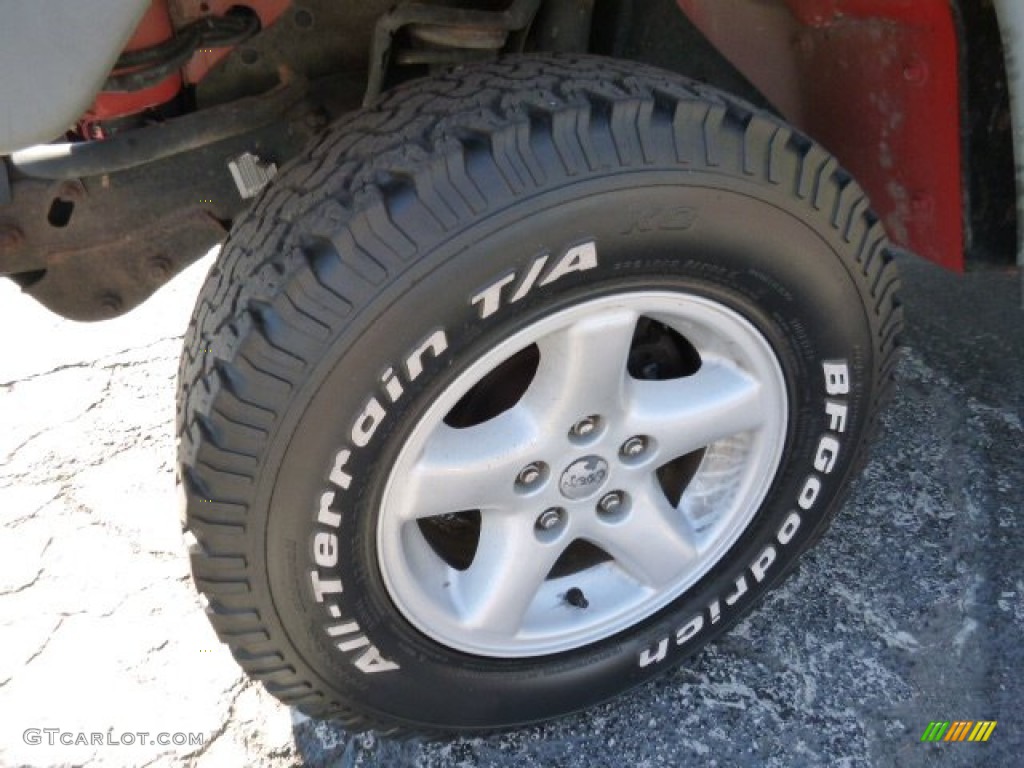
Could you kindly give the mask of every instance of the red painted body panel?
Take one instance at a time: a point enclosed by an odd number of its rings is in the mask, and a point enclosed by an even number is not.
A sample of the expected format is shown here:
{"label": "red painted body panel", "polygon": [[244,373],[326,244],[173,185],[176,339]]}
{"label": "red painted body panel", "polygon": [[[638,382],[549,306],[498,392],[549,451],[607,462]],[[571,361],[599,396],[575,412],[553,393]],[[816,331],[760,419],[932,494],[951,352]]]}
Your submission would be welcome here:
{"label": "red painted body panel", "polygon": [[[87,136],[93,136],[92,125],[97,122],[139,113],[145,110],[165,103],[174,98],[182,86],[182,77],[178,74],[173,74],[154,86],[136,92],[124,93],[100,92],[91,108],[80,122],[80,130]],[[166,0],[155,0],[141,21],[133,37],[126,47],[128,51],[142,49],[165,41],[172,36],[172,27]]]}
{"label": "red painted body panel", "polygon": [[[219,61],[230,53],[230,48],[198,50],[179,74],[175,73],[156,85],[139,91],[128,93],[100,92],[93,106],[80,121],[80,132],[92,138],[100,138],[93,127],[97,122],[136,114],[168,102],[178,94],[185,82],[192,84],[199,82]],[[125,50],[136,50],[160,43],[172,37],[172,30],[207,15],[217,16],[226,14],[231,8],[238,5],[237,0],[170,0],[154,0]],[[291,0],[249,0],[245,5],[258,14],[263,28],[272,24],[291,5]]]}
{"label": "red painted body panel", "polygon": [[830,149],[865,188],[894,241],[948,268],[962,270],[965,238],[958,39],[950,0],[789,0],[767,3],[757,0],[677,0],[681,8],[717,48],[794,124]]}

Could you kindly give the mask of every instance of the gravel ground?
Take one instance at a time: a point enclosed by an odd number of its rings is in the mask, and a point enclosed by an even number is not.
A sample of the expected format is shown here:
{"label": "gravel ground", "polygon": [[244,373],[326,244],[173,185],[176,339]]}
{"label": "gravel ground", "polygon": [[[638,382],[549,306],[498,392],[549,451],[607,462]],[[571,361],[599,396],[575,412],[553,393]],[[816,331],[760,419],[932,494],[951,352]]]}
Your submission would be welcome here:
{"label": "gravel ground", "polygon": [[[208,626],[191,583],[179,529],[173,469],[173,391],[180,337],[209,259],[205,259],[131,316],[89,327],[57,320],[8,285],[0,286],[0,319],[3,329],[0,380],[0,765],[394,766],[826,766],[1019,766],[1024,716],[1024,534],[1020,510],[1024,486],[1024,320],[1015,273],[986,273],[957,278],[915,260],[905,263],[909,333],[896,396],[865,475],[830,532],[782,589],[732,633],[659,681],[580,716],[491,738],[397,743],[303,718],[244,680]],[[988,744],[924,744],[918,740],[930,720],[998,720]],[[163,734],[202,734],[203,745],[157,744]]]}

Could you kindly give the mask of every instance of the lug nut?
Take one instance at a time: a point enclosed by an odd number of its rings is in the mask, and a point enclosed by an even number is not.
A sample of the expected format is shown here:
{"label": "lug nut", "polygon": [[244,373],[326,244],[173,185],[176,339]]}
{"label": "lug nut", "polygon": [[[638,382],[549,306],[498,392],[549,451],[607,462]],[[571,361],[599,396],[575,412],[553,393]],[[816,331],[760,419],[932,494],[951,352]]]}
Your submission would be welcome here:
{"label": "lug nut", "polygon": [[603,515],[610,516],[617,514],[622,510],[626,500],[625,494],[621,491],[612,491],[603,496],[598,503],[597,508],[598,512]]}
{"label": "lug nut", "polygon": [[536,521],[536,529],[544,531],[551,530],[556,527],[562,522],[564,511],[560,508],[549,508],[540,514]]}
{"label": "lug nut", "polygon": [[545,465],[540,462],[534,462],[523,468],[519,473],[516,480],[516,484],[524,489],[532,486],[539,482],[542,478],[545,470]]}
{"label": "lug nut", "polygon": [[640,436],[634,436],[624,442],[620,449],[621,456],[625,458],[635,458],[640,456],[646,451],[648,444],[647,438]]}
{"label": "lug nut", "polygon": [[575,424],[570,431],[571,437],[584,438],[591,436],[597,431],[600,421],[600,416],[593,415],[582,419]]}

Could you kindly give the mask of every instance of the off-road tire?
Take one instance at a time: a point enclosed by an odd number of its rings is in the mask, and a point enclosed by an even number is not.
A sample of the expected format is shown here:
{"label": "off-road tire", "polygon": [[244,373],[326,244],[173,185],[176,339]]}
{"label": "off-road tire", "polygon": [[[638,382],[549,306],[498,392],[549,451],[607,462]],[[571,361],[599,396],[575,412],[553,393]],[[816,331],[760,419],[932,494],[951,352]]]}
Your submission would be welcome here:
{"label": "off-road tire", "polygon": [[[827,525],[862,460],[891,380],[901,321],[896,276],[882,228],[857,184],[826,151],[776,118],[708,87],[644,66],[599,58],[544,56],[457,70],[398,88],[375,107],[341,119],[285,170],[236,226],[205,282],[186,338],[179,374],[179,465],[194,578],[214,627],[245,671],[279,699],[314,717],[339,719],[350,729],[444,732],[514,726],[575,711],[641,683],[686,657],[749,611]],[[679,596],[615,634],[556,652],[489,655],[453,649],[411,621],[391,598],[377,558],[378,514],[391,470],[416,423],[468,366],[514,334],[585,302],[646,291],[675,293],[741,317],[775,353],[788,406],[781,460],[763,499],[728,552]]]}

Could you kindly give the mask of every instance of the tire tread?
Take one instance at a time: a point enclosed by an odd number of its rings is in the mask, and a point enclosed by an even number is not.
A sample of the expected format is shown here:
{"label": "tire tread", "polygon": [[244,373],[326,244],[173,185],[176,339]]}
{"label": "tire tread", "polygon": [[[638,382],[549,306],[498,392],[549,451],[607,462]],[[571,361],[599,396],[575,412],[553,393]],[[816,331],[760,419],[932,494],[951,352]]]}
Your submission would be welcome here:
{"label": "tire tread", "polygon": [[[859,188],[825,150],[775,118],[723,93],[644,65],[583,56],[535,56],[459,70],[394,90],[372,109],[342,117],[286,168],[235,228],[201,290],[180,361],[176,427],[179,444],[179,477],[184,489],[187,531],[195,538],[190,554],[197,587],[207,597],[210,622],[246,671],[263,682],[269,692],[311,716],[336,718],[353,730],[373,728],[392,734],[403,731],[396,723],[333,698],[293,656],[280,628],[261,611],[261,579],[247,553],[260,551],[246,523],[263,451],[281,416],[276,409],[293,392],[334,335],[387,282],[467,217],[475,217],[544,186],[615,168],[661,163],[744,176],[787,189],[848,242],[857,239],[856,262],[846,266],[870,293],[880,354],[873,356],[873,414],[889,395],[902,321],[897,276],[882,229]],[[850,476],[866,462],[867,439],[860,446]]]}

